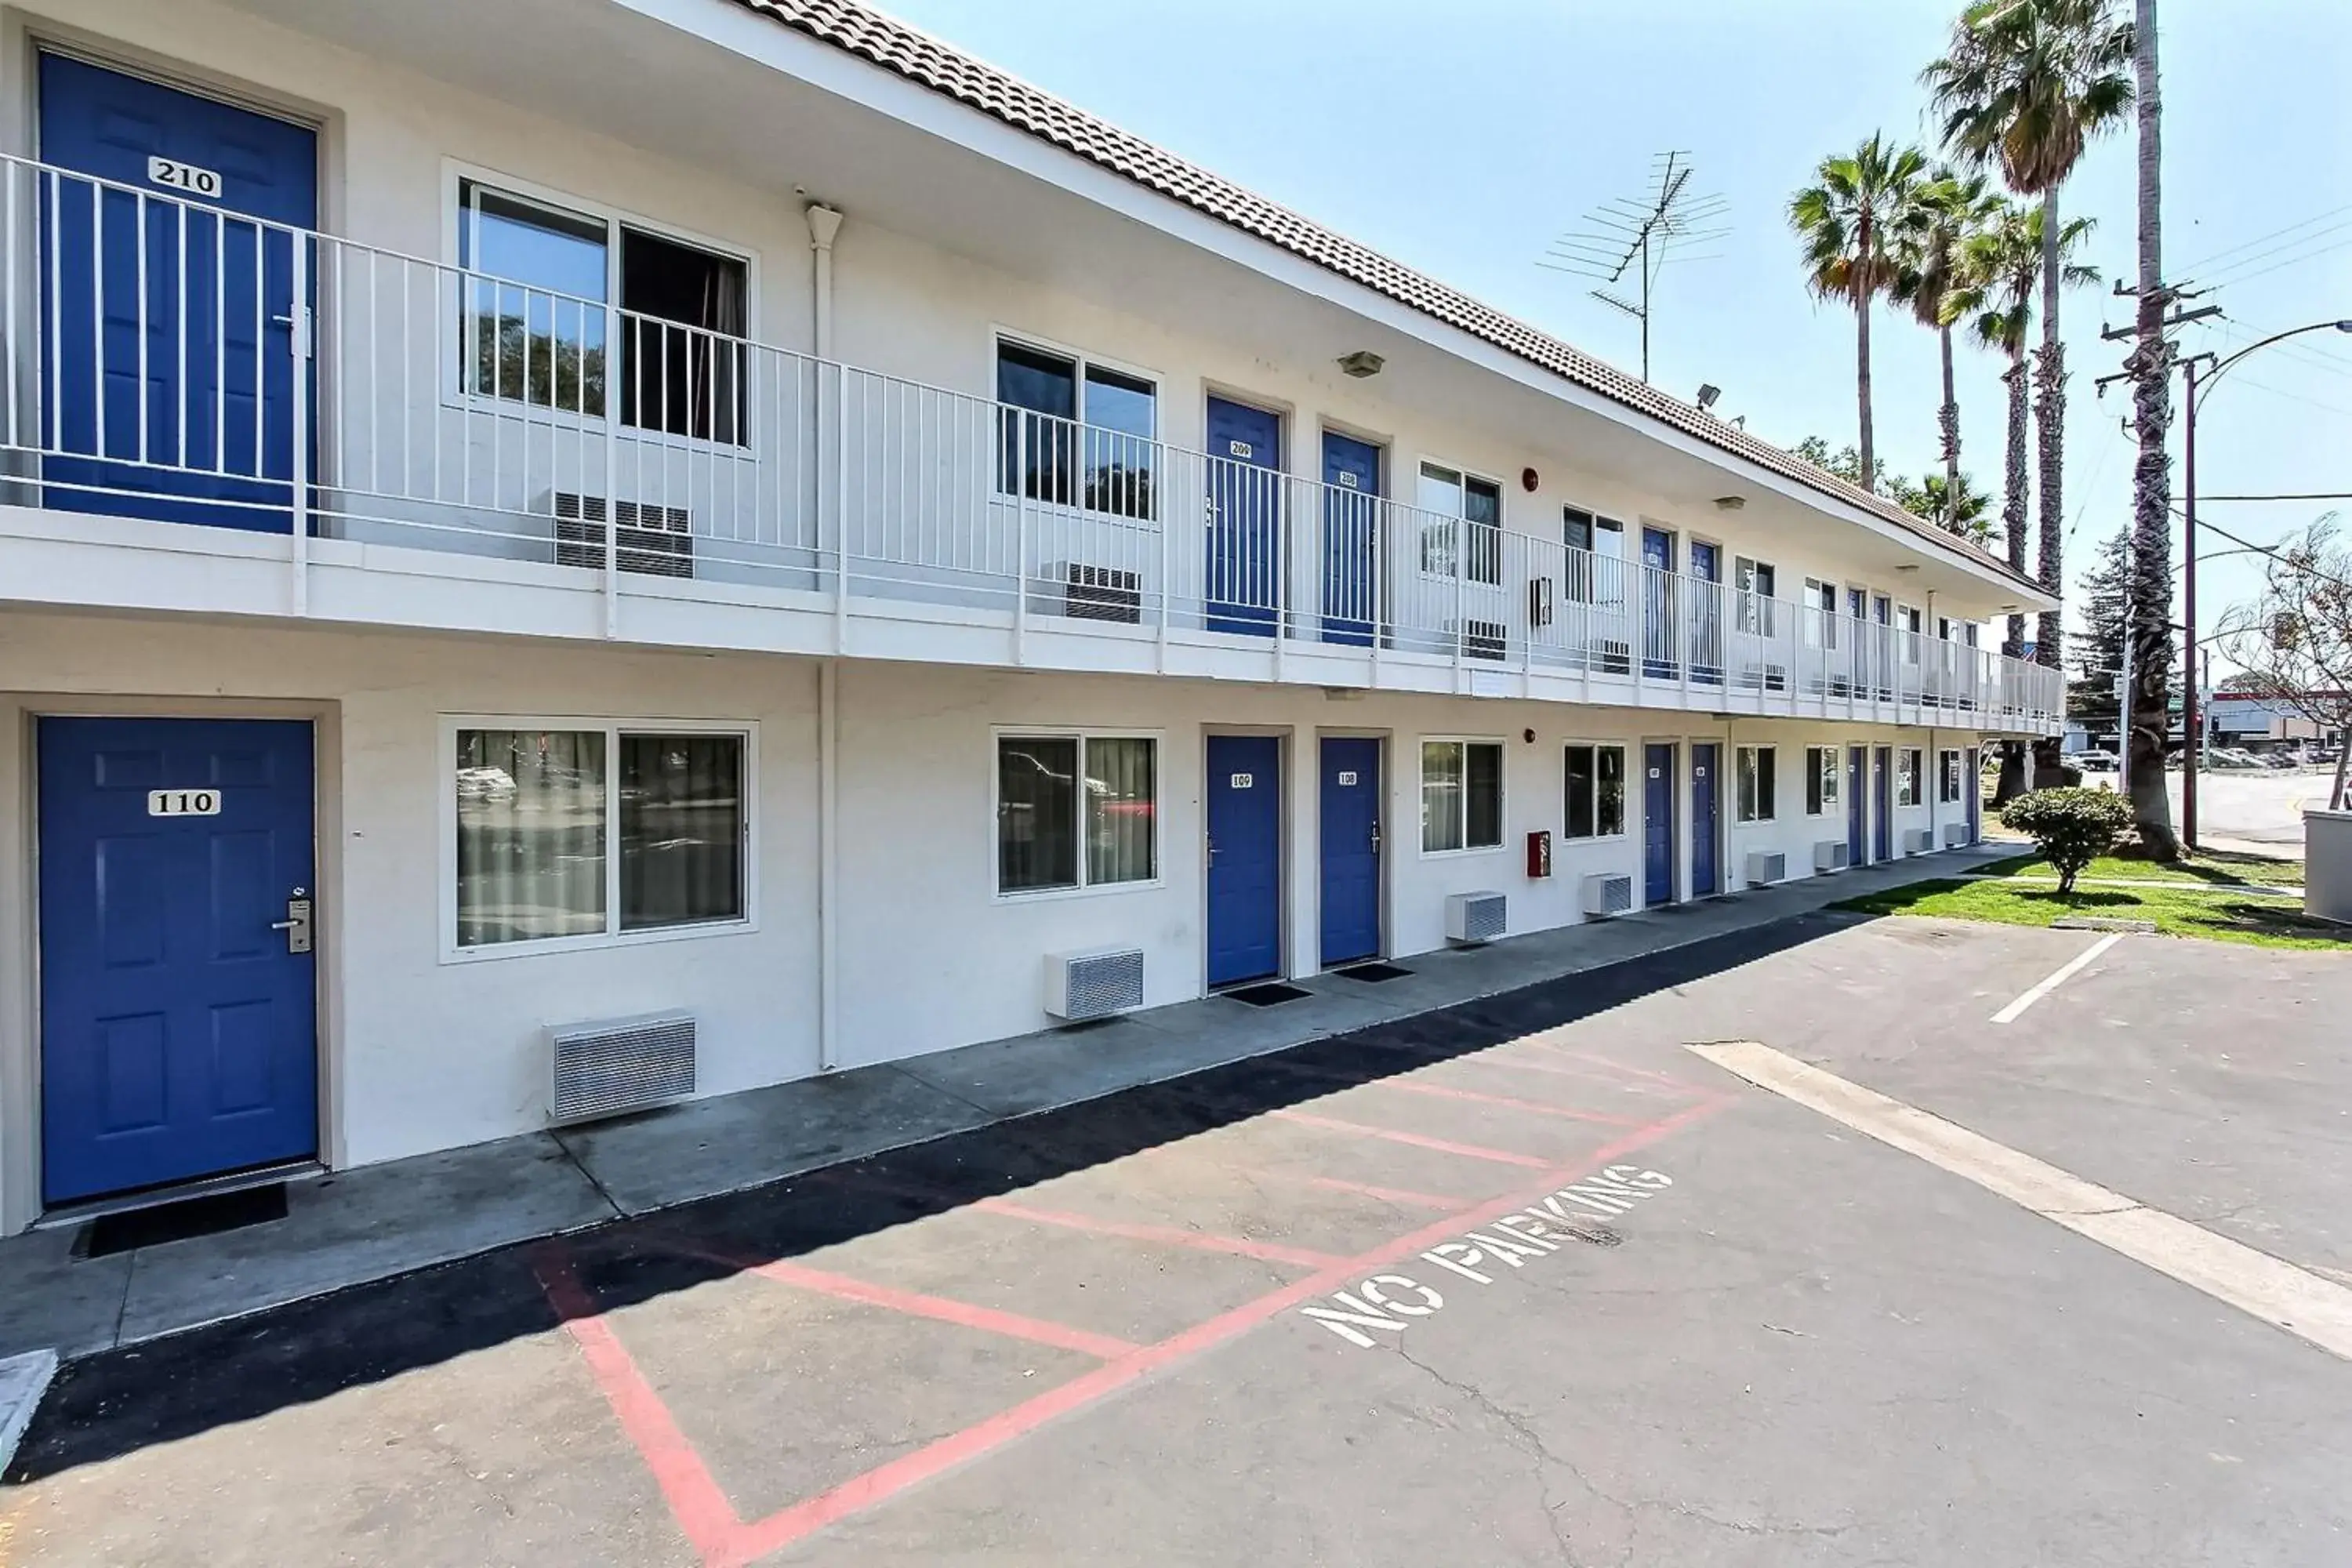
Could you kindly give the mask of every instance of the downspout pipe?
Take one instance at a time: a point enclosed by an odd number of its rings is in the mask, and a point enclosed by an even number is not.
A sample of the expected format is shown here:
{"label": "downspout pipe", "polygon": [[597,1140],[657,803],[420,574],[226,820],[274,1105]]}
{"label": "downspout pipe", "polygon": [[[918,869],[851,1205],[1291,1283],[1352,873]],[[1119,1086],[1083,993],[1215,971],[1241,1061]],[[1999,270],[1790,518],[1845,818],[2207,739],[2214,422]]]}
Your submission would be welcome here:
{"label": "downspout pipe", "polygon": [[[820,838],[818,909],[819,1007],[818,1068],[821,1074],[836,1070],[840,1064],[840,963],[839,778],[841,677],[839,658],[822,660],[818,672],[818,823]],[[833,245],[844,218],[839,210],[812,202],[803,213],[811,233],[813,259],[814,353],[821,363],[833,355]],[[823,367],[817,369],[817,451],[824,451]]]}

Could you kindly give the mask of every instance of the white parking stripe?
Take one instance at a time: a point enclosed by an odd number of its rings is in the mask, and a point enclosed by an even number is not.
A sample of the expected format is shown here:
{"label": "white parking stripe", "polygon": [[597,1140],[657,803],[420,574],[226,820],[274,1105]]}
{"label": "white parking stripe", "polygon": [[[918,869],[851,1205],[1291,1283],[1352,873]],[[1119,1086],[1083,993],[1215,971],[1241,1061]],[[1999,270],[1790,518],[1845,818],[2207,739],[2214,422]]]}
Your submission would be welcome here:
{"label": "white parking stripe", "polygon": [[2079,972],[2122,940],[2122,932],[2115,932],[2101,937],[2084,952],[2009,1004],[1992,1016],[1991,1023],[2003,1025],[2012,1022],[2042,997]]}
{"label": "white parking stripe", "polygon": [[1748,1081],[1978,1184],[2032,1212],[2347,1360],[2352,1360],[2352,1289],[2160,1210],[2156,1210],[1957,1125],[1754,1042],[1692,1044],[1687,1048]]}

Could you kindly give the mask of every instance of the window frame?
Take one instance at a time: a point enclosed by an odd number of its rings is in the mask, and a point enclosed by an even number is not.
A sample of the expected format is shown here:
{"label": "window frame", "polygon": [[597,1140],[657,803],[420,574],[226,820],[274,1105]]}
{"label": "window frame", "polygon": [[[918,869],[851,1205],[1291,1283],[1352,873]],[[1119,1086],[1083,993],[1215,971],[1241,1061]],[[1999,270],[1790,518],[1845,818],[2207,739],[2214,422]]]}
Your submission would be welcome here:
{"label": "window frame", "polygon": [[[1561,812],[1561,841],[1565,844],[1607,844],[1622,842],[1631,837],[1629,803],[1633,789],[1627,759],[1631,747],[1622,740],[1569,739],[1562,743]],[[1593,752],[1594,832],[1576,834],[1570,812],[1568,753],[1578,750]],[[1613,750],[1619,753],[1621,772],[1620,825],[1614,833],[1599,832],[1601,776],[1599,767],[1599,752]]]}
{"label": "window frame", "polygon": [[[1160,371],[1013,326],[993,322],[988,326],[988,386],[984,396],[1002,420],[1004,410],[1016,409],[1035,418],[1058,418],[1003,402],[1000,395],[1002,347],[1007,343],[1032,353],[1072,361],[1076,410],[1069,422],[1077,433],[1071,487],[1074,497],[1083,497],[1085,432],[1093,428],[1123,440],[1146,442],[1156,454],[1149,502],[1138,510],[1087,507],[1081,498],[1064,500],[1027,494],[1025,483],[1008,489],[1003,483],[1002,453],[993,444],[1003,438],[992,429],[990,494],[996,500],[1023,502],[1060,514],[1129,526],[1158,525],[1162,506],[1160,484],[1166,475],[1168,377]],[[1109,426],[1093,426],[1087,419],[1088,370],[1098,369],[1150,387],[1153,419],[1151,435],[1142,438]]]}
{"label": "window frame", "polygon": [[[1769,638],[1778,637],[1780,615],[1777,609],[1778,566],[1775,563],[1739,553],[1733,555],[1730,585],[1734,606],[1733,622],[1736,632]],[[1769,577],[1769,584],[1759,589],[1753,584],[1759,574]],[[1748,577],[1748,585],[1741,585],[1742,575]]]}
{"label": "window frame", "polygon": [[[986,876],[992,905],[1004,906],[1080,898],[1098,898],[1164,889],[1167,885],[1167,841],[1165,828],[1168,749],[1163,731],[1149,729],[1029,724],[992,724],[986,753],[989,831],[985,836]],[[1007,891],[1002,885],[1002,846],[1003,798],[1000,757],[1002,743],[1008,740],[1075,740],[1078,744],[1079,787],[1073,795],[1077,817],[1074,865],[1078,879],[1074,884]],[[1087,744],[1093,740],[1150,742],[1153,748],[1154,798],[1151,823],[1152,878],[1096,884],[1087,879],[1084,783]]]}
{"label": "window frame", "polygon": [[[1778,823],[1778,743],[1734,746],[1733,820],[1738,826],[1769,825]],[[1759,782],[1770,778],[1771,811],[1749,814],[1741,796],[1740,786],[1743,777],[1752,766]],[[1770,758],[1769,767],[1758,764],[1758,758]],[[1756,790],[1760,806],[1764,789]]]}
{"label": "window frame", "polygon": [[[760,930],[761,814],[759,721],[497,713],[445,713],[438,716],[436,788],[439,799],[436,881],[441,963],[462,963],[754,933]],[[457,839],[459,824],[455,780],[459,731],[479,730],[598,732],[605,736],[605,931],[470,946],[458,943]],[[743,915],[629,931],[621,929],[622,858],[618,842],[619,748],[623,736],[736,736],[742,742],[742,833],[740,844]]]}
{"label": "window frame", "polygon": [[1843,798],[1843,748],[1837,745],[1810,744],[1804,748],[1805,764],[1805,816],[1811,819],[1839,815],[1845,803]]}
{"label": "window frame", "polygon": [[[622,229],[635,229],[652,237],[740,263],[745,268],[745,322],[740,341],[747,355],[761,349],[762,286],[760,251],[606,201],[457,159],[444,158],[441,198],[445,226],[442,260],[458,279],[457,327],[463,331],[466,303],[462,280],[467,276],[497,276],[469,271],[459,259],[465,255],[466,185],[470,183],[575,218],[603,222],[606,227],[606,300],[601,307],[618,314],[622,280]],[[558,408],[538,412],[572,421],[582,429],[599,432],[608,427],[626,438],[740,457],[761,451],[754,373],[746,373],[745,440],[731,443],[618,421],[619,377],[607,368],[607,412],[589,416]],[[467,389],[467,357],[461,348],[447,371],[437,375],[443,406],[462,413],[493,415],[518,406],[519,400]],[[607,355],[618,354],[615,346],[607,344]]]}
{"label": "window frame", "polygon": [[[1964,805],[1966,797],[1965,751],[1956,748],[1939,748],[1937,752],[1937,805]],[[1950,793],[1945,793],[1945,784],[1950,784]]]}
{"label": "window frame", "polygon": [[[1498,479],[1465,465],[1423,454],[1416,462],[1413,510],[1422,514],[1416,542],[1416,565],[1423,577],[1482,588],[1500,588],[1505,575],[1503,537],[1507,530],[1507,487]],[[1443,531],[1447,566],[1433,568],[1430,543],[1438,513],[1420,502],[1420,484],[1433,468],[1454,477],[1460,498],[1459,505]],[[1491,578],[1472,574],[1471,521],[1466,511],[1471,485],[1490,487],[1496,496],[1496,521],[1491,529],[1494,574]]]}
{"label": "window frame", "polygon": [[[1426,859],[1444,859],[1501,853],[1507,846],[1509,836],[1508,818],[1507,742],[1500,736],[1453,734],[1423,734],[1415,742],[1415,809],[1420,820],[1416,837],[1420,858]],[[1428,783],[1426,748],[1433,743],[1463,747],[1463,843],[1458,847],[1430,849],[1425,807]],[[1496,775],[1496,818],[1497,837],[1495,843],[1473,845],[1469,841],[1469,772],[1467,764],[1467,747],[1481,745],[1493,747],[1497,752]]]}
{"label": "window frame", "polygon": [[[1896,748],[1895,805],[1899,808],[1916,808],[1925,805],[1925,747]],[[1906,762],[1909,772],[1907,782],[1905,775]]]}

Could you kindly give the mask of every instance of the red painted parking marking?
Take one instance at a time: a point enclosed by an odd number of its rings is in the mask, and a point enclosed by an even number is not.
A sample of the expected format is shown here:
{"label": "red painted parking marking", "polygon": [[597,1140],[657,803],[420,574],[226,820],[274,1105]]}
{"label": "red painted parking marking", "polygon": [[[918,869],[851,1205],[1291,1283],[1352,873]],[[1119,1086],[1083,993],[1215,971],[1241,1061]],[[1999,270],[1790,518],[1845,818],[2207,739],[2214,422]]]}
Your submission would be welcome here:
{"label": "red painted parking marking", "polygon": [[1251,1181],[1294,1184],[1366,1196],[1397,1204],[1456,1213],[1470,1206],[1477,1199],[1439,1194],[1372,1184],[1323,1175],[1300,1175],[1274,1171],[1227,1167],[1231,1173]]}
{"label": "red painted parking marking", "polygon": [[1586,1084],[1604,1083],[1622,1091],[1649,1095],[1679,1093],[1692,1099],[1705,1092],[1692,1086],[1672,1090],[1664,1084],[1637,1079],[1631,1080],[1594,1067],[1562,1061],[1544,1061],[1496,1048],[1460,1058],[1466,1063],[1538,1073],[1555,1078],[1564,1078]]}
{"label": "red painted parking marking", "polygon": [[626,1437],[637,1447],[684,1534],[707,1563],[719,1561],[742,1529],[734,1509],[577,1277],[568,1257],[554,1245],[537,1249],[532,1265],[543,1289],[577,1346]]}
{"label": "red painted parking marking", "polygon": [[1275,1110],[1267,1114],[1303,1125],[1531,1169],[1549,1169],[1553,1163],[1546,1158],[1433,1138],[1411,1132],[1369,1125],[1286,1109]]}
{"label": "red painted parking marking", "polygon": [[1632,1128],[1642,1124],[1639,1120],[1563,1107],[1507,1096],[1499,1096],[1406,1079],[1378,1079],[1384,1087],[1430,1097],[1501,1108],[1618,1128]]}
{"label": "red painted parking marking", "polygon": [[1155,1244],[1174,1246],[1318,1268],[1339,1261],[1339,1255],[1246,1238],[1166,1226],[1133,1224],[1067,1211],[1044,1209],[993,1197],[977,1200],[971,1207],[1004,1217]]}
{"label": "red painted parking marking", "polygon": [[760,1261],[731,1258],[684,1243],[663,1242],[665,1247],[787,1286],[842,1300],[987,1331],[1108,1360],[1135,1352],[1139,1347],[1130,1342],[1047,1321],[852,1278],[784,1260]]}
{"label": "red painted parking marking", "polygon": [[1711,1091],[1688,1080],[1666,1074],[1631,1066],[1590,1052],[1561,1047],[1538,1038],[1520,1042],[1538,1050],[1571,1060],[1591,1064],[1619,1075],[1650,1081],[1696,1096],[1707,1095]]}

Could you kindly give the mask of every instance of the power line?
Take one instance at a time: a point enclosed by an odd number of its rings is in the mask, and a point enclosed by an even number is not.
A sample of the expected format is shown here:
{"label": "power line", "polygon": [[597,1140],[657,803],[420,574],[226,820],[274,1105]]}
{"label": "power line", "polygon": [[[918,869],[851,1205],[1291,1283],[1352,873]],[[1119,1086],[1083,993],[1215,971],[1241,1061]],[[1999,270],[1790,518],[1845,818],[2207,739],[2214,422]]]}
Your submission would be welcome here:
{"label": "power line", "polygon": [[[2240,258],[2199,277],[2197,281],[2209,285],[2217,285],[2244,273],[2245,269],[2272,258],[2352,228],[2352,218],[2347,218],[2326,226]],[[2189,269],[2183,269],[2183,276],[2189,275]]]}
{"label": "power line", "polygon": [[2341,587],[2352,590],[2352,584],[2320,570],[2309,561],[2299,561],[2280,552],[2275,547],[2258,544],[2243,539],[2200,518],[2199,526],[2246,549],[2273,559],[2286,566]]}
{"label": "power line", "polygon": [[2312,227],[2345,214],[2352,214],[2352,204],[2348,204],[2210,253],[2180,269],[2185,276],[2248,249],[2266,244],[2299,230]]}

